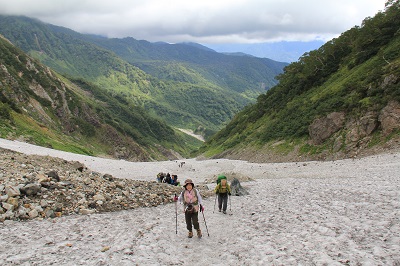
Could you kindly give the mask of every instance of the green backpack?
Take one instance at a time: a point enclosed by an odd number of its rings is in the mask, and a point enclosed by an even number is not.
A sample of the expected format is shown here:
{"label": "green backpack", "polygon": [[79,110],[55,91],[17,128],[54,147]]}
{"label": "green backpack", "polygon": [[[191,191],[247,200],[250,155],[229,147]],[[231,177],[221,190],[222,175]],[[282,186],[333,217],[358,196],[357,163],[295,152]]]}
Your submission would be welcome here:
{"label": "green backpack", "polygon": [[221,180],[224,179],[226,180],[227,179],[226,176],[223,175],[219,175],[217,180],[217,184],[220,184]]}

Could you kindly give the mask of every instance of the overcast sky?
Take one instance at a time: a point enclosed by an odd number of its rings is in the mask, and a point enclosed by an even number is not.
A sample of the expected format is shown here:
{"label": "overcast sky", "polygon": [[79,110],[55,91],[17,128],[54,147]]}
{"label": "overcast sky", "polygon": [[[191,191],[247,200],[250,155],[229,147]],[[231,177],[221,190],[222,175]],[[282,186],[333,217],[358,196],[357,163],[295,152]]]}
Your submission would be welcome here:
{"label": "overcast sky", "polygon": [[109,37],[132,37],[140,40],[172,42],[225,43],[246,43],[255,42],[329,40],[356,25],[361,25],[362,20],[368,16],[372,17],[379,11],[383,11],[386,0],[114,0],[110,1],[98,0],[0,0],[0,14],[21,15],[37,18],[45,22],[69,28],[79,32],[97,34]]}

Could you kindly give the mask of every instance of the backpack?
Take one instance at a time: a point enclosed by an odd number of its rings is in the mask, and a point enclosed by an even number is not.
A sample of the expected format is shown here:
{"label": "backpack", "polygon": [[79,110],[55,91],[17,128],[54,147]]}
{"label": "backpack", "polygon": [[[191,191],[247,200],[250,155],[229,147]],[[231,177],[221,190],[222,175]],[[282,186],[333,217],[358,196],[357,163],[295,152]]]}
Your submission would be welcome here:
{"label": "backpack", "polygon": [[218,177],[218,178],[216,182],[217,182],[218,185],[221,181],[222,180],[226,179],[224,180],[228,179],[225,177],[227,176],[221,175],[219,176]]}
{"label": "backpack", "polygon": [[226,193],[228,192],[227,185],[227,180],[225,179],[221,179],[220,182],[219,187],[218,191],[219,189],[219,193]]}

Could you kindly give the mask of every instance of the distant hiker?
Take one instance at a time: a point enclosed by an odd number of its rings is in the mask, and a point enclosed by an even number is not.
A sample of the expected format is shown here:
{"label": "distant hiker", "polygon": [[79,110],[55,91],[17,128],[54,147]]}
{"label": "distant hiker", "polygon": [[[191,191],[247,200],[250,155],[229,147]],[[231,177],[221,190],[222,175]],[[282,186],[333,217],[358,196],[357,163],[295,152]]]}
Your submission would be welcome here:
{"label": "distant hiker", "polygon": [[171,184],[171,177],[169,173],[168,172],[165,178],[165,183]]}
{"label": "distant hiker", "polygon": [[198,190],[194,188],[194,184],[191,179],[187,179],[184,183],[184,189],[180,195],[178,199],[179,202],[184,204],[185,219],[188,232],[188,237],[191,238],[193,237],[192,226],[197,231],[197,235],[200,239],[202,237],[202,233],[199,226],[198,217],[198,211],[204,211],[204,207],[202,205],[202,199],[200,194]]}
{"label": "distant hiker", "polygon": [[171,185],[173,185],[178,186],[179,184],[177,175],[172,175],[171,181]]}
{"label": "distant hiker", "polygon": [[157,174],[157,181],[161,183],[162,183],[164,178],[164,173],[161,172]]}
{"label": "distant hiker", "polygon": [[214,190],[218,197],[218,204],[219,212],[223,211],[224,214],[226,214],[227,205],[228,199],[228,194],[230,197],[231,193],[231,190],[229,185],[227,181],[227,179],[225,175],[219,175],[217,181],[217,185]]}

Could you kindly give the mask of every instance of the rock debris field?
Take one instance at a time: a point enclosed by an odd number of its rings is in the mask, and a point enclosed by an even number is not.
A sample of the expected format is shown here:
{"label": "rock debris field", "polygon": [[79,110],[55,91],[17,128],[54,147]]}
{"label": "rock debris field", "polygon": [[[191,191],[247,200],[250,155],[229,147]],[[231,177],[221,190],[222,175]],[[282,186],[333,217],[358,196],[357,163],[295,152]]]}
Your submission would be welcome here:
{"label": "rock debris field", "polygon": [[[0,139],[0,186],[0,265],[247,265],[400,265],[400,152],[394,151],[363,158],[323,162],[271,163],[259,164],[222,159],[214,160],[191,159],[174,161],[137,163],[85,156],[57,151],[20,142]],[[205,212],[199,214],[200,225],[204,237],[188,239],[182,206],[174,203],[171,198],[182,188],[154,182],[159,171],[178,175],[180,181],[190,177],[204,197]],[[250,195],[230,197],[227,214],[219,213],[215,207],[215,197],[212,192],[216,176],[221,173],[227,174],[229,182],[235,176]]]}

